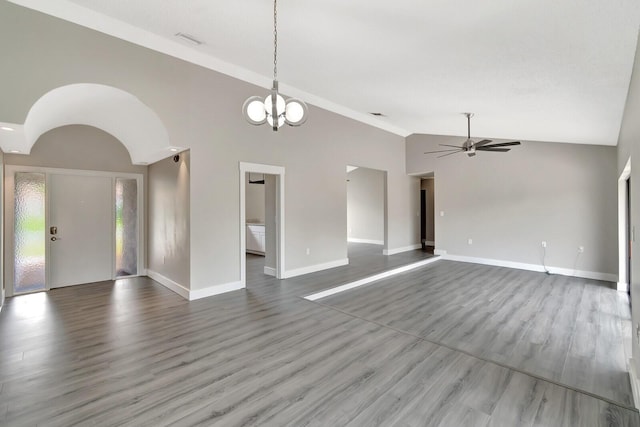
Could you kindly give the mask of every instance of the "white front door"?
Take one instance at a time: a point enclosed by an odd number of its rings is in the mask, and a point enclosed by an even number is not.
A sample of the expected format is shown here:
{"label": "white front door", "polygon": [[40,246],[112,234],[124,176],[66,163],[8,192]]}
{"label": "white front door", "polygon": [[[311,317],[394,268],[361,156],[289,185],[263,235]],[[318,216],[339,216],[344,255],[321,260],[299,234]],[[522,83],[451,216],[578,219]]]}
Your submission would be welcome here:
{"label": "white front door", "polygon": [[49,248],[49,287],[53,288],[113,279],[114,266],[113,256],[114,238],[113,226],[114,222],[114,211],[112,189],[112,178],[103,176],[86,176],[51,174],[49,184],[49,220],[46,231],[47,241]]}

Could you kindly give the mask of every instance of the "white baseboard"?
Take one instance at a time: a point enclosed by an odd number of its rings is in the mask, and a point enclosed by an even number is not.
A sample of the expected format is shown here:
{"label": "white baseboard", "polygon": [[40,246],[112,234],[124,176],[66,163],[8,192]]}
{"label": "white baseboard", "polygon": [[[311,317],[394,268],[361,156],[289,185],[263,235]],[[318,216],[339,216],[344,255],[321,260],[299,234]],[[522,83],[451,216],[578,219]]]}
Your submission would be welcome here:
{"label": "white baseboard", "polygon": [[313,294],[304,297],[306,300],[315,301],[325,297],[349,290],[358,287],[401,273],[418,268],[439,260],[439,257],[434,257],[403,266],[355,281]]}
{"label": "white baseboard", "polygon": [[161,274],[147,268],[146,272],[146,276],[154,280],[177,294],[188,300],[190,299],[189,296],[190,293],[189,289],[170,279],[166,277]]}
{"label": "white baseboard", "polygon": [[283,278],[289,278],[311,273],[324,270],[341,266],[349,264],[349,260],[349,258],[342,259],[320,264],[313,265],[292,270],[288,270],[283,273]]}
{"label": "white baseboard", "polygon": [[357,243],[365,243],[370,244],[383,245],[385,241],[381,240],[375,240],[367,239],[353,238],[349,237],[351,238],[347,238],[348,242]]}
{"label": "white baseboard", "polygon": [[617,284],[617,290],[623,292],[628,292],[629,290],[629,286],[627,283],[623,283],[618,281]]}
{"label": "white baseboard", "polygon": [[640,410],[640,379],[638,379],[636,368],[634,359],[629,359],[629,377],[634,399],[634,406]]}
{"label": "white baseboard", "polygon": [[211,286],[206,288],[193,290],[188,289],[182,285],[152,270],[147,269],[146,274],[147,276],[184,298],[190,301],[207,297],[243,288],[245,287],[240,281],[224,284]]}
{"label": "white baseboard", "polygon": [[434,249],[434,255],[444,256],[447,255],[447,251],[442,249]]}
{"label": "white baseboard", "polygon": [[276,275],[276,269],[271,267],[264,266],[264,270],[263,270],[265,275],[267,275],[275,277]]}
{"label": "white baseboard", "polygon": [[[443,259],[448,260],[503,267],[540,272],[546,271],[543,266],[535,264],[524,263],[474,257],[463,256],[448,254],[442,254]],[[547,270],[552,274],[562,275],[576,277],[612,282],[616,283],[618,279],[617,275],[608,273],[586,271],[547,266]]]}
{"label": "white baseboard", "polygon": [[212,296],[220,294],[245,288],[246,286],[242,282],[238,281],[229,283],[211,286],[206,288],[193,290],[190,291],[189,300],[191,301]]}
{"label": "white baseboard", "polygon": [[400,253],[414,250],[423,248],[421,244],[415,244],[409,246],[391,249],[384,249],[383,251],[383,255],[392,255]]}

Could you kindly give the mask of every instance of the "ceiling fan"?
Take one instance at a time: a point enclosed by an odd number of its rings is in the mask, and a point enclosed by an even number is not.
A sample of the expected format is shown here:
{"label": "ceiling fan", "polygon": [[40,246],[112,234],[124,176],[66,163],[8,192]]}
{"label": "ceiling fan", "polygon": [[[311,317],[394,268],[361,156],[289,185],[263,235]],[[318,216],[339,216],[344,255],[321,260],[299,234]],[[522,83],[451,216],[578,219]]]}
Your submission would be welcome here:
{"label": "ceiling fan", "polygon": [[454,148],[426,152],[423,154],[446,153],[437,157],[440,158],[461,152],[465,152],[469,157],[476,156],[476,151],[497,152],[506,152],[510,151],[510,148],[503,148],[510,146],[521,145],[520,141],[489,144],[493,141],[486,139],[476,142],[473,141],[470,136],[470,120],[474,113],[464,113],[467,118],[468,126],[468,139],[460,146],[445,144],[439,144],[442,146]]}

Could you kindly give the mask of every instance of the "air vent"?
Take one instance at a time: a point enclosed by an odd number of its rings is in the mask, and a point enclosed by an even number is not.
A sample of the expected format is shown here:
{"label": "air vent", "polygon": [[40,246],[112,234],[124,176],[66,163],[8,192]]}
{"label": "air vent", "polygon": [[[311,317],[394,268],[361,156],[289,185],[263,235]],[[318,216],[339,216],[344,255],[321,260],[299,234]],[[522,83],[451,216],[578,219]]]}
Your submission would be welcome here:
{"label": "air vent", "polygon": [[175,34],[175,36],[194,45],[198,46],[203,44],[203,42],[199,40],[195,37],[189,34],[179,32]]}
{"label": "air vent", "polygon": [[386,115],[380,112],[372,112],[368,113],[370,114],[377,117],[386,117]]}

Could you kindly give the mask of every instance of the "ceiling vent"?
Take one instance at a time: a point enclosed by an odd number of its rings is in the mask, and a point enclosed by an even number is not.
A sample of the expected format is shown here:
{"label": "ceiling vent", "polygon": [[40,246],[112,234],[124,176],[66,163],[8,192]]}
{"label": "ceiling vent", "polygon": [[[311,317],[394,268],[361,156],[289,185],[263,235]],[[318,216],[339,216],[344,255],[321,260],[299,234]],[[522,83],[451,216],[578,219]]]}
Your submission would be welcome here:
{"label": "ceiling vent", "polygon": [[199,40],[195,37],[189,34],[179,32],[175,34],[175,36],[193,45],[199,46],[200,45],[204,44],[203,42]]}

